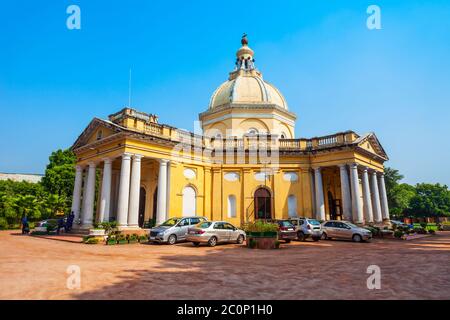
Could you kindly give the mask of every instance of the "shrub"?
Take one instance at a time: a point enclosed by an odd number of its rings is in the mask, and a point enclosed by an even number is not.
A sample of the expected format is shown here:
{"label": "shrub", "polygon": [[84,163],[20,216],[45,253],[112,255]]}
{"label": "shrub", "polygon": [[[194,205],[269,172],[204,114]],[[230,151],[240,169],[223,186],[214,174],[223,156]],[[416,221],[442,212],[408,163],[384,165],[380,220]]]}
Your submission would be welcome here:
{"label": "shrub", "polygon": [[142,235],[140,236],[139,237],[139,242],[144,242],[148,241],[148,236],[146,235]]}
{"label": "shrub", "polygon": [[399,230],[396,230],[394,233],[394,237],[397,238],[401,238],[404,234],[404,232]]}
{"label": "shrub", "polygon": [[8,229],[8,225],[9,226],[7,221],[6,218],[2,217],[0,217],[0,230],[4,230]]}
{"label": "shrub", "polygon": [[99,243],[99,239],[94,237],[90,237],[92,238],[89,238],[85,241],[83,242],[86,244],[97,244]]}
{"label": "shrub", "polygon": [[251,223],[250,223],[246,225],[244,230],[247,232],[278,232],[278,225],[274,223],[270,223],[262,221],[263,220],[258,220],[258,221]]}
{"label": "shrub", "polygon": [[435,230],[434,229],[430,229],[428,230],[429,234],[435,234]]}
{"label": "shrub", "polygon": [[250,239],[249,245],[251,249],[252,247],[252,249],[256,248],[257,245],[257,241],[254,239]]}
{"label": "shrub", "polygon": [[279,249],[281,242],[277,240],[276,242],[275,240],[275,248],[278,249]]}

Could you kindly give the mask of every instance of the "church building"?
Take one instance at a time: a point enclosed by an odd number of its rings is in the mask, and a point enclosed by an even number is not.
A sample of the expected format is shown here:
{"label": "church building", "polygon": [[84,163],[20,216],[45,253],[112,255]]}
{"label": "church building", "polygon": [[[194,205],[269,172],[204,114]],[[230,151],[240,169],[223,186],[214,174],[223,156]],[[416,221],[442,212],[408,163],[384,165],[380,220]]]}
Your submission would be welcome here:
{"label": "church building", "polygon": [[225,220],[237,226],[256,219],[279,219],[293,217],[314,217],[320,220],[334,219],[351,221],[357,224],[381,224],[389,222],[389,212],[384,177],[384,162],[389,159],[374,132],[360,135],[352,131],[340,132],[321,137],[299,138],[295,136],[296,115],[289,110],[287,102],[280,91],[266,80],[255,66],[254,54],[245,35],[236,56],[235,68],[212,95],[206,110],[199,115],[200,132],[188,132],[160,122],[157,116],[127,107],[105,119],[94,118],[71,147],[77,158],[72,210],[83,228],[90,228],[94,222],[116,221],[121,229],[141,228],[149,221],[160,223],[169,218],[203,216],[210,220]]}

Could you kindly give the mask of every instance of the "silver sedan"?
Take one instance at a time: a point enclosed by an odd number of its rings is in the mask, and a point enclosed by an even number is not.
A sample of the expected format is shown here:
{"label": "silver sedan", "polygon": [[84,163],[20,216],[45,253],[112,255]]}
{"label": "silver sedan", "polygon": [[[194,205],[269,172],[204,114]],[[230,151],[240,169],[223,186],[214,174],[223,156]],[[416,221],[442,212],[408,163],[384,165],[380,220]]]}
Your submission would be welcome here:
{"label": "silver sedan", "polygon": [[189,228],[188,232],[186,236],[186,241],[192,242],[194,246],[198,246],[202,243],[206,243],[212,247],[219,243],[231,243],[229,242],[240,244],[244,242],[246,234],[243,230],[237,228],[231,224],[227,222],[223,221],[206,221],[198,224],[195,227]]}
{"label": "silver sedan", "polygon": [[327,221],[322,224],[322,228],[323,232],[322,235],[322,239],[330,239],[335,238],[346,239],[350,239],[356,242],[369,241],[372,237],[372,233],[368,230],[355,225],[349,222],[345,221],[339,221],[334,220],[330,221]]}

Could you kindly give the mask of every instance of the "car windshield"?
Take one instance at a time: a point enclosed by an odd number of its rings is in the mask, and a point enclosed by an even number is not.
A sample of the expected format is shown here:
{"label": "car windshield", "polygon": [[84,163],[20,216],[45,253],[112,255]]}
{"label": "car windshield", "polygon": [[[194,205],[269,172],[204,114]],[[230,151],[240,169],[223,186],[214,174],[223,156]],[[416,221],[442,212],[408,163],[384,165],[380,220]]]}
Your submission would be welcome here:
{"label": "car windshield", "polygon": [[308,222],[313,225],[320,225],[320,222],[316,220],[310,219],[309,218]]}
{"label": "car windshield", "polygon": [[181,219],[176,218],[172,218],[168,220],[161,224],[160,226],[173,226],[177,224],[180,220]]}
{"label": "car windshield", "polygon": [[202,222],[196,225],[197,228],[205,229],[210,227],[212,223],[213,222]]}
{"label": "car windshield", "polygon": [[354,228],[360,228],[354,224],[347,222],[344,224]]}
{"label": "car windshield", "polygon": [[279,224],[280,226],[285,227],[293,227],[293,224],[291,222],[287,221],[280,221]]}

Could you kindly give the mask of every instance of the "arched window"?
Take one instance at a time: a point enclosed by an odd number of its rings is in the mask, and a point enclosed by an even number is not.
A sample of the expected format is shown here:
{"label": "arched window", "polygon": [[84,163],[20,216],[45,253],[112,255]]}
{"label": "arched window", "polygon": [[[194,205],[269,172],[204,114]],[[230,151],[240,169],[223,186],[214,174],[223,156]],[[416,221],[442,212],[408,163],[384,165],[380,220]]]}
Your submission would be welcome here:
{"label": "arched window", "polygon": [[297,199],[295,195],[289,195],[288,198],[288,213],[289,217],[297,217]]}
{"label": "arched window", "polygon": [[183,217],[189,217],[196,216],[196,192],[194,188],[190,186],[188,186],[183,189],[182,213]]}
{"label": "arched window", "polygon": [[233,195],[229,195],[228,198],[228,218],[235,218],[236,216],[236,197]]}
{"label": "arched window", "polygon": [[256,135],[260,132],[255,128],[250,128],[247,133],[250,135]]}

